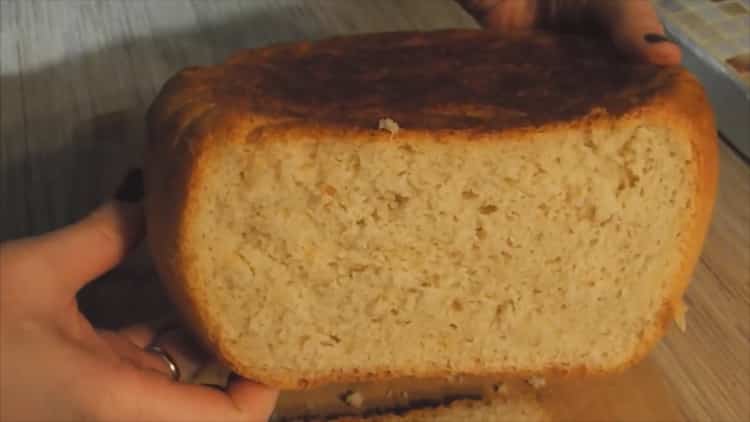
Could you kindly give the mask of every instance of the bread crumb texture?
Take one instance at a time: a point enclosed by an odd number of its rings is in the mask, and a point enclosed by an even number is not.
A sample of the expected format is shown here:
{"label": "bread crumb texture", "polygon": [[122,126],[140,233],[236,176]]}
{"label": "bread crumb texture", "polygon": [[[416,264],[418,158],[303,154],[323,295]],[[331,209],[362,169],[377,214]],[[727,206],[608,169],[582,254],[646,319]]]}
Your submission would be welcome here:
{"label": "bread crumb texture", "polygon": [[546,368],[615,368],[633,358],[649,330],[658,325],[664,299],[671,294],[695,210],[695,169],[690,143],[664,127],[645,125],[635,118],[610,123],[528,134],[517,140],[451,142],[428,138],[410,139],[406,132],[388,142],[376,137],[352,141],[344,137],[284,139],[222,144],[206,162],[193,215],[186,222],[185,245],[194,245],[192,286],[205,304],[202,312],[221,338],[223,352],[248,373],[272,373],[299,380],[346,374],[398,373],[404,375],[506,371],[513,370],[538,372]]}

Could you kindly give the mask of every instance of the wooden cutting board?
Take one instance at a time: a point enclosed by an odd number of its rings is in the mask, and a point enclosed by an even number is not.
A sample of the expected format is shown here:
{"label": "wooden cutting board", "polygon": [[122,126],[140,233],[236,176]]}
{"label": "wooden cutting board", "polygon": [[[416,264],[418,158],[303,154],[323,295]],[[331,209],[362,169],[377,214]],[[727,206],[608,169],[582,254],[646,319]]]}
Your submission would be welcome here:
{"label": "wooden cutting board", "polygon": [[592,422],[596,421],[629,422],[683,421],[678,405],[664,379],[663,375],[653,359],[646,359],[643,363],[621,374],[614,376],[583,380],[577,380],[552,385],[542,392],[542,402],[549,410],[554,420],[565,421]]}
{"label": "wooden cutting board", "polygon": [[[652,359],[647,359],[639,365],[621,374],[590,379],[550,381],[548,385],[534,390],[539,401],[553,421],[600,422],[637,422],[680,421],[684,420],[660,371]],[[449,399],[479,397],[487,388],[498,384],[499,380],[462,378],[450,382],[434,380],[399,380],[385,383],[363,384],[339,384],[303,391],[282,391],[273,420],[301,417],[332,417],[346,415],[357,415],[374,411],[382,412],[388,409],[402,410],[445,402]],[[197,375],[194,382],[207,383],[217,383],[216,377],[225,377],[226,373],[219,368],[208,368]],[[361,407],[353,407],[345,401],[350,393],[357,393],[362,399]],[[511,391],[522,389],[533,390],[524,381],[510,381]]]}

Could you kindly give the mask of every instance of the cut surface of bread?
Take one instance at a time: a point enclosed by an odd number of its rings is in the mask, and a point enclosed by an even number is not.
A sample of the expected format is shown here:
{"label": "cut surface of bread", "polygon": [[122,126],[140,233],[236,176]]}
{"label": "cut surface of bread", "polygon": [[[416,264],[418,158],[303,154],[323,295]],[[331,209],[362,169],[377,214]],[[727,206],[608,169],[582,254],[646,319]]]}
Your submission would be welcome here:
{"label": "cut surface of bread", "polygon": [[535,375],[608,372],[627,367],[643,357],[675,315],[701,247],[713,202],[716,177],[715,134],[711,113],[699,83],[683,69],[624,63],[605,46],[586,40],[540,34],[514,39],[479,30],[367,35],[239,52],[222,65],[184,70],[167,84],[149,113],[150,138],[146,172],[148,234],[155,263],[174,301],[209,348],[239,374],[281,388],[298,388],[334,381],[376,380],[401,376],[447,376],[455,374]]}

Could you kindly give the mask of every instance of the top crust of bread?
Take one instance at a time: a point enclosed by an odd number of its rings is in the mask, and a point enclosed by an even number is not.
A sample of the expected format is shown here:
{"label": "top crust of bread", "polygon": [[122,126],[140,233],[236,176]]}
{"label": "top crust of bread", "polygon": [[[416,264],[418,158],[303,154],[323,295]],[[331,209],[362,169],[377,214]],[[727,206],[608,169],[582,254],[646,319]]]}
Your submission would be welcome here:
{"label": "top crust of bread", "polygon": [[684,69],[624,63],[609,45],[573,36],[534,35],[515,38],[505,38],[490,32],[475,30],[451,30],[428,33],[409,32],[361,35],[315,42],[305,42],[237,52],[220,66],[185,69],[169,81],[152,111],[150,120],[162,126],[165,120],[185,121],[185,114],[197,109],[237,113],[238,117],[246,118],[250,115],[280,122],[309,121],[316,127],[339,130],[376,128],[379,120],[388,117],[407,130],[490,132],[571,122],[598,111],[613,117],[619,117],[678,87],[685,77]]}
{"label": "top crust of bread", "polygon": [[[149,241],[158,269],[173,300],[200,337],[233,369],[242,371],[245,365],[224,351],[219,327],[207,316],[199,295],[191,294],[190,274],[185,273],[193,253],[185,247],[185,227],[191,216],[210,151],[223,143],[251,143],[281,136],[288,140],[300,136],[324,138],[330,134],[357,142],[376,140],[387,142],[393,134],[377,128],[379,120],[389,118],[417,139],[421,133],[440,136],[443,142],[498,142],[510,137],[521,140],[535,132],[608,127],[612,122],[632,119],[670,127],[693,145],[696,181],[694,225],[686,242],[683,263],[670,294],[665,298],[657,327],[645,334],[641,345],[626,367],[642,358],[664,331],[679,307],[707,229],[716,188],[717,168],[714,120],[701,85],[684,68],[625,63],[609,45],[573,37],[536,34],[512,39],[479,30],[452,30],[429,33],[414,32],[362,35],[310,43],[299,43],[238,52],[221,65],[186,69],[168,81],[148,112],[149,139],[146,168],[147,207]],[[378,374],[345,375],[305,381],[303,386],[296,380],[270,372],[254,374],[262,381],[288,389],[328,382],[378,378]],[[588,373],[588,368],[549,368],[543,368],[548,373]]]}

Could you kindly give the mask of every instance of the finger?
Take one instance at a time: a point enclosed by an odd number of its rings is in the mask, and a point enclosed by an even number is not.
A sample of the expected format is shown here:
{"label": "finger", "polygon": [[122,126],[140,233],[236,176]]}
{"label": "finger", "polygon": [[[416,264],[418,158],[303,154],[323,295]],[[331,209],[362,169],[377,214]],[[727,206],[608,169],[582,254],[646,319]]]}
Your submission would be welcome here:
{"label": "finger", "polygon": [[670,41],[665,35],[664,29],[654,8],[650,1],[646,0],[628,0],[630,1],[612,2],[610,7],[603,9],[603,18],[608,24],[613,42],[623,52],[639,61],[663,65],[675,65],[681,62],[681,51],[678,45]]}
{"label": "finger", "polygon": [[154,353],[148,353],[142,348],[133,343],[126,337],[111,331],[99,331],[98,333],[101,340],[107,343],[114,354],[120,359],[128,362],[137,368],[147,370],[151,370],[162,374],[169,377],[170,373],[163,359],[158,355]]}
{"label": "finger", "polygon": [[[125,190],[120,189],[117,196],[123,199],[108,202],[80,221],[58,230],[36,237],[10,242],[3,246],[3,261],[13,263],[12,273],[19,275],[13,279],[18,279],[25,284],[24,289],[31,291],[36,295],[42,293],[57,300],[65,300],[73,296],[84,285],[113,267],[118,263],[143,235],[144,227],[143,209],[140,203],[132,202],[134,189],[127,186],[142,183],[142,179],[137,175],[126,178]],[[39,289],[29,288],[38,285]]]}
{"label": "finger", "polygon": [[139,350],[141,354],[147,357],[149,361],[155,361],[159,364],[151,367],[166,375],[171,375],[168,363],[160,353],[147,350],[150,345],[157,346],[168,354],[168,358],[176,365],[180,373],[180,381],[190,382],[195,375],[209,358],[207,354],[192,338],[187,332],[179,328],[169,328],[165,331],[156,330],[146,325],[138,325],[119,331],[121,337],[130,341],[130,344]]}
{"label": "finger", "polygon": [[240,377],[235,374],[231,374],[227,387],[227,391],[235,404],[246,412],[252,411],[268,420],[271,415],[278,397],[278,391]]}
{"label": "finger", "polygon": [[[172,330],[162,334],[152,340],[152,345],[157,346],[162,350],[168,354],[167,358],[173,362],[177,367],[180,375],[179,381],[187,382],[191,382],[198,371],[209,358],[207,353],[183,330]],[[168,369],[167,362],[165,361],[165,368]],[[147,347],[147,352],[154,354],[154,352],[149,352]]]}
{"label": "finger", "polygon": [[460,3],[464,9],[482,24],[486,28],[509,33],[531,30],[534,25],[536,13],[536,1],[500,0],[461,0]]}
{"label": "finger", "polygon": [[137,347],[144,350],[146,346],[149,345],[156,334],[156,329],[152,326],[148,324],[138,324],[119,330],[119,333]]}
{"label": "finger", "polygon": [[68,294],[73,295],[84,285],[112,268],[124,258],[126,254],[141,238],[143,231],[143,211],[140,204],[130,204],[113,201],[102,206],[81,221],[57,231],[39,237],[31,241],[27,249],[28,253],[35,253],[39,267],[46,270],[48,278],[47,282],[56,284]]}
{"label": "finger", "polygon": [[180,327],[179,318],[175,315],[170,313],[169,315],[152,322],[132,325],[121,329],[118,332],[127,338],[133,343],[142,349],[149,345],[158,333],[163,333]]}
{"label": "finger", "polygon": [[[181,381],[190,381],[208,360],[208,356],[181,330],[175,330],[159,335],[157,331],[147,325],[137,325],[122,330],[119,332],[143,349],[153,342],[154,337],[158,335],[157,344],[166,351],[178,366],[183,377]],[[237,406],[249,412],[260,415],[264,419],[270,417],[279,392],[232,374],[225,390],[233,399]],[[164,362],[157,362],[156,369],[168,376],[169,371]],[[151,360],[148,367],[154,368],[153,359],[157,355],[150,353]]]}
{"label": "finger", "polygon": [[498,30],[509,34],[531,30],[535,23],[536,9],[536,1],[531,1],[502,0],[497,2],[495,6],[487,12],[484,23],[487,28]]}
{"label": "finger", "polygon": [[111,382],[107,383],[108,391],[100,392],[110,398],[105,406],[101,397],[90,404],[95,408],[96,417],[103,420],[120,421],[147,420],[192,421],[226,421],[259,422],[267,420],[275,403],[276,396],[262,389],[244,389],[240,392],[224,392],[214,389],[192,384],[176,383],[160,375],[147,372],[120,369],[113,373]]}

